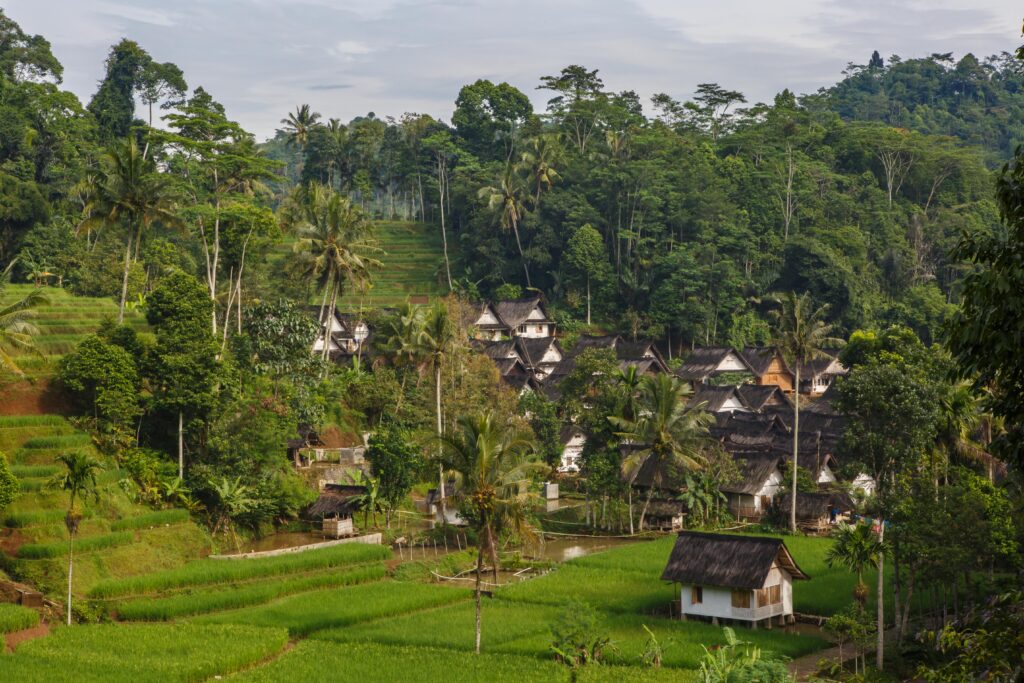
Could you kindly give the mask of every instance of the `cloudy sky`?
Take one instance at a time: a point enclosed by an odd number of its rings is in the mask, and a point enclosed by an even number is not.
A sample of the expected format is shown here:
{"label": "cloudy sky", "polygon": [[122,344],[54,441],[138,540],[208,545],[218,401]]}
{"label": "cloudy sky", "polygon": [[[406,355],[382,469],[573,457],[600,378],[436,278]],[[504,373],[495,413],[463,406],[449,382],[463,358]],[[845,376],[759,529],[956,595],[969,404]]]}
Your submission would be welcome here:
{"label": "cloudy sky", "polygon": [[6,12],[28,32],[45,34],[65,68],[65,86],[86,101],[94,91],[108,47],[124,36],[138,41],[156,60],[178,63],[192,87],[202,85],[227,107],[230,115],[259,136],[271,135],[282,116],[300,102],[343,120],[371,111],[382,117],[416,111],[448,119],[459,87],[480,78],[509,82],[528,93],[541,109],[546,94],[534,90],[539,78],[574,63],[598,69],[611,90],[635,89],[644,99],[659,91],[685,99],[699,82],[714,82],[745,92],[751,101],[768,99],[785,86],[803,94],[834,82],[849,61],[865,63],[872,50],[909,57],[938,52],[992,54],[1018,46],[1023,9],[1019,0],[520,0],[181,0],[0,0]]}

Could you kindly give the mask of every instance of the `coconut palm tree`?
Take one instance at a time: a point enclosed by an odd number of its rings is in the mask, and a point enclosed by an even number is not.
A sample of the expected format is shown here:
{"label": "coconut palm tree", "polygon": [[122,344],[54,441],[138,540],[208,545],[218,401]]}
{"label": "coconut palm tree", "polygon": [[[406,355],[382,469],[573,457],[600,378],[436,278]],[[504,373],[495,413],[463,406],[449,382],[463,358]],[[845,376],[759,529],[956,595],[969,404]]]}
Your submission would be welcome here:
{"label": "coconut palm tree", "polygon": [[[619,415],[607,418],[619,430],[616,434],[631,450],[622,463],[623,473],[632,485],[642,468],[649,467],[652,477],[640,518],[640,528],[643,529],[645,516],[654,491],[663,487],[665,472],[673,470],[683,472],[702,469],[705,461],[704,452],[708,444],[708,426],[713,420],[712,415],[703,409],[703,404],[689,405],[690,390],[688,385],[678,378],[667,374],[643,377],[639,390],[639,407],[636,417],[631,420]],[[632,534],[632,512],[630,512],[630,525]]]}
{"label": "coconut palm tree", "polygon": [[854,589],[853,596],[863,608],[869,590],[863,579],[864,569],[877,568],[879,557],[883,550],[883,544],[869,526],[865,524],[849,525],[844,523],[839,525],[832,535],[833,543],[826,555],[826,561],[830,568],[842,566],[857,574],[857,583]]}
{"label": "coconut palm tree", "polygon": [[67,612],[67,624],[71,625],[72,605],[73,562],[73,544],[82,516],[76,508],[76,499],[84,501],[91,496],[98,501],[97,482],[96,475],[102,468],[101,463],[86,453],[80,451],[61,454],[55,458],[64,468],[51,483],[52,487],[60,490],[67,491],[69,495],[69,506],[65,518],[66,527],[69,533]]}
{"label": "coconut palm tree", "polygon": [[[34,337],[39,334],[39,330],[31,321],[35,314],[32,308],[48,303],[48,298],[42,291],[33,289],[29,294],[14,302],[0,306],[0,369],[22,377],[24,373],[11,356],[15,352],[38,353],[34,343]],[[0,276],[0,294],[8,281],[14,265],[16,261],[12,261]]]}
{"label": "coconut palm tree", "polygon": [[[986,449],[984,430],[991,425],[991,417],[984,413],[982,397],[977,393],[970,381],[962,381],[951,385],[939,401],[941,418],[937,442],[945,456],[944,460],[947,467],[950,461],[955,459],[965,464],[980,464],[986,467],[988,477],[991,482],[994,478],[995,459]],[[981,436],[982,444],[976,437]]]}
{"label": "coconut palm tree", "polygon": [[800,374],[802,365],[825,355],[823,348],[834,348],[844,345],[844,340],[829,336],[833,326],[825,322],[828,304],[815,308],[808,292],[800,296],[790,292],[779,298],[780,307],[773,312],[775,319],[774,342],[785,358],[793,364],[795,380],[794,403],[792,491],[790,518],[790,530],[796,533],[797,485],[799,438]]}
{"label": "coconut palm tree", "polygon": [[[442,396],[442,366],[456,338],[455,325],[444,302],[437,300],[429,312],[419,333],[419,345],[422,355],[429,360],[433,368],[435,391],[436,431],[439,441],[443,435]],[[446,519],[446,499],[444,466],[440,452],[438,459],[439,475],[439,495],[442,524]]]}
{"label": "coconut palm tree", "polygon": [[294,246],[296,252],[305,254],[308,260],[305,274],[323,290],[320,319],[326,324],[322,358],[326,361],[329,355],[329,334],[339,298],[346,283],[364,291],[370,286],[372,269],[381,267],[381,262],[369,255],[382,252],[370,234],[370,224],[362,211],[342,195],[321,184],[315,183],[295,189],[285,213],[285,222],[293,228],[299,237]]}
{"label": "coconut palm tree", "polygon": [[527,173],[534,192],[533,205],[536,210],[539,205],[542,190],[549,191],[555,182],[561,177],[553,165],[558,162],[559,152],[557,137],[551,134],[541,134],[531,140],[528,149],[521,154],[520,165]]}
{"label": "coconut palm tree", "polygon": [[84,189],[86,200],[83,210],[84,219],[78,228],[124,227],[127,233],[124,267],[119,307],[118,323],[123,322],[127,296],[128,281],[134,245],[140,244],[144,232],[157,222],[170,226],[178,226],[182,222],[175,213],[176,199],[169,176],[159,173],[153,161],[144,156],[131,136],[123,143],[113,146],[106,151],[96,171],[87,179]]}
{"label": "coconut palm tree", "polygon": [[504,230],[512,230],[515,236],[517,246],[525,274],[527,286],[532,287],[529,271],[523,250],[519,232],[519,225],[526,210],[523,199],[524,187],[522,180],[515,172],[513,166],[509,163],[496,186],[483,187],[478,192],[479,197],[486,199],[489,208],[497,213],[500,227]]}
{"label": "coconut palm tree", "polygon": [[529,461],[527,456],[535,450],[534,442],[489,411],[479,415],[461,417],[454,432],[445,436],[442,441],[447,467],[461,483],[466,518],[477,533],[478,541],[475,593],[476,610],[475,633],[475,650],[479,655],[481,636],[481,579],[484,550],[488,550],[496,573],[497,561],[496,539],[500,530],[525,538],[531,537],[532,531],[526,517],[530,496],[527,487],[531,473],[546,470],[546,465]]}
{"label": "coconut palm tree", "polygon": [[303,104],[296,107],[296,111],[289,114],[280,121],[287,136],[289,144],[303,149],[308,141],[309,131],[317,124],[321,117],[320,113],[312,111],[309,104]]}
{"label": "coconut palm tree", "polygon": [[[418,373],[423,366],[423,355],[422,334],[425,321],[423,307],[412,304],[408,299],[399,306],[393,315],[387,317],[381,323],[378,337],[382,342],[380,347],[396,368],[415,368]],[[401,372],[400,392],[396,407],[396,415],[400,412],[404,397],[405,388],[409,373]]]}

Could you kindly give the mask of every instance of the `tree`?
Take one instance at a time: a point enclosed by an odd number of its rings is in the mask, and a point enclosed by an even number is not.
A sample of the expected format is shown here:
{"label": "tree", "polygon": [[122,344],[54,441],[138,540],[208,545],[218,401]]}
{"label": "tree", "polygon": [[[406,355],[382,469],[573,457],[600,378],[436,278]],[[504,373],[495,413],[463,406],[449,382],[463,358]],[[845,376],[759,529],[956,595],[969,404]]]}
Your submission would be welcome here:
{"label": "tree", "polygon": [[[833,326],[825,322],[828,306],[814,308],[808,293],[798,296],[791,292],[780,300],[780,308],[774,312],[776,324],[774,333],[775,343],[781,352],[792,364],[795,377],[793,443],[792,461],[798,464],[799,446],[799,417],[800,371],[802,366],[824,354],[823,347],[837,347],[843,344],[843,340],[828,336]],[[797,495],[793,494],[790,517],[790,530],[796,533],[796,519]],[[792,491],[798,490],[796,466],[792,473]]]}
{"label": "tree", "polygon": [[586,324],[591,325],[591,283],[593,275],[600,275],[607,264],[607,260],[603,238],[597,230],[589,224],[585,224],[574,232],[568,243],[568,247],[565,258],[569,266],[575,271],[576,275],[584,280],[586,285]]}
{"label": "tree", "polygon": [[385,503],[385,515],[387,528],[391,527],[392,512],[396,510],[409,493],[414,482],[414,477],[420,463],[420,458],[415,448],[409,441],[406,431],[395,425],[391,424],[380,427],[370,438],[365,458],[370,462],[372,475],[379,483],[378,497]]}
{"label": "tree", "polygon": [[[291,196],[285,217],[286,223],[299,235],[293,249],[306,257],[305,271],[308,278],[319,285],[323,292],[319,321],[329,330],[335,315],[338,299],[347,283],[363,291],[370,285],[372,269],[382,267],[381,262],[369,255],[380,251],[370,233],[370,225],[362,211],[343,196],[320,184],[312,183],[296,189]],[[325,362],[329,355],[329,340],[325,335],[323,355]]]}
{"label": "tree", "polygon": [[[281,120],[288,145],[297,148],[300,160],[308,143],[311,130],[316,127],[321,116],[318,112],[314,112],[307,103],[296,107],[296,111],[288,114],[286,118]],[[302,170],[300,161],[300,176]]]}
{"label": "tree", "polygon": [[532,287],[528,265],[524,254],[519,231],[519,226],[525,213],[524,198],[524,187],[521,178],[516,174],[512,165],[508,163],[496,186],[481,187],[477,196],[486,199],[488,208],[496,214],[500,227],[506,231],[511,230],[514,234],[518,251],[526,279],[526,287]]}
{"label": "tree", "polygon": [[76,508],[76,499],[84,501],[91,497],[98,501],[99,497],[97,489],[97,472],[102,469],[101,463],[85,452],[76,451],[57,455],[56,460],[64,469],[57,475],[52,483],[53,487],[65,491],[69,494],[69,502],[65,522],[69,535],[67,614],[67,625],[71,625],[72,613],[73,551],[73,544],[82,516]]}
{"label": "tree", "polygon": [[833,542],[826,555],[826,561],[830,568],[842,566],[857,574],[857,582],[853,595],[859,604],[863,607],[868,595],[868,588],[863,579],[863,573],[866,568],[877,568],[879,557],[882,551],[882,545],[868,524],[847,525],[842,523],[832,534]]}
{"label": "tree", "polygon": [[[41,290],[34,290],[26,296],[7,304],[0,304],[0,369],[20,376],[24,374],[15,361],[12,354],[16,352],[36,352],[34,337],[39,334],[39,330],[31,321],[35,314],[32,309],[49,301]],[[14,263],[11,263],[5,271],[0,274],[0,293],[2,293]]]}
{"label": "tree", "polygon": [[[442,397],[442,367],[456,339],[456,329],[447,307],[442,301],[437,300],[429,311],[420,330],[418,342],[422,355],[429,359],[433,368],[434,378],[436,421],[436,434],[439,441],[438,445],[440,450],[443,432]],[[443,461],[439,451],[438,463],[440,507],[443,521],[445,520],[446,504],[445,479]]]}
{"label": "tree", "polygon": [[15,83],[27,80],[39,80],[50,78],[61,83],[63,67],[52,53],[50,44],[43,36],[26,34],[19,25],[7,16],[4,12],[0,11],[0,73],[10,81]]}
{"label": "tree", "polygon": [[555,655],[556,660],[564,664],[572,670],[600,661],[604,649],[611,641],[600,622],[599,613],[588,603],[575,598],[566,603],[550,627],[552,638],[551,649]]}
{"label": "tree", "polygon": [[85,218],[79,228],[110,227],[123,227],[127,234],[121,292],[119,304],[118,324],[123,322],[127,295],[133,243],[137,246],[141,241],[144,233],[156,222],[173,228],[181,223],[175,212],[175,197],[170,185],[170,179],[157,171],[153,161],[145,159],[133,138],[122,143],[114,144],[106,151],[96,172],[87,181],[86,194],[88,198],[83,210]]}
{"label": "tree", "polygon": [[109,144],[129,137],[135,118],[135,92],[144,86],[143,75],[151,72],[152,57],[133,40],[123,39],[111,48],[105,64],[106,72],[97,91],[88,105],[88,109],[94,116],[97,122],[101,139]]}
{"label": "tree", "polygon": [[[688,405],[690,387],[679,378],[666,374],[644,377],[639,386],[639,411],[633,419],[614,415],[607,419],[620,430],[617,435],[630,450],[622,462],[622,474],[632,484],[641,470],[646,468],[651,474],[646,500],[640,516],[640,530],[644,527],[645,516],[654,490],[664,487],[666,475],[701,469],[706,460],[704,452],[708,445],[708,427],[714,417],[705,410],[703,405]],[[629,532],[633,532],[631,511]]]}
{"label": "tree", "polygon": [[526,172],[534,189],[533,205],[535,210],[539,209],[541,194],[543,190],[550,191],[553,185],[561,176],[553,165],[558,163],[560,150],[557,137],[551,134],[542,134],[530,140],[529,147],[521,155],[519,164]]}
{"label": "tree", "polygon": [[532,533],[526,518],[529,496],[527,489],[531,472],[537,470],[536,464],[528,462],[527,457],[532,450],[532,441],[492,413],[486,412],[475,416],[462,416],[457,423],[457,428],[443,438],[447,466],[461,481],[463,514],[478,536],[475,594],[476,613],[475,628],[475,651],[479,655],[481,634],[481,578],[484,550],[488,549],[496,573],[497,569],[497,528],[503,528],[520,535]]}
{"label": "tree", "polygon": [[139,393],[140,383],[135,359],[129,351],[97,335],[92,335],[81,342],[73,352],[62,357],[60,364],[59,377],[62,385],[79,398],[96,420],[115,428],[127,428],[141,412],[139,405]]}
{"label": "tree", "polygon": [[956,247],[954,256],[974,265],[963,281],[962,305],[953,315],[949,325],[949,347],[960,376],[973,382],[976,389],[990,392],[989,404],[994,415],[1003,418],[1008,425],[1019,425],[1008,430],[995,445],[999,453],[1019,466],[1024,463],[1024,431],[1018,427],[1024,423],[1024,361],[1014,340],[1024,336],[1024,274],[1020,264],[1024,258],[1024,148],[1004,167],[998,177],[996,195],[1003,227],[992,231],[974,230],[965,232]]}
{"label": "tree", "polygon": [[519,132],[533,115],[532,105],[528,97],[518,89],[504,82],[497,85],[488,80],[482,79],[462,87],[455,102],[456,106],[452,116],[452,123],[459,137],[466,141],[469,149],[479,158],[492,160],[503,160],[507,163],[511,162]]}
{"label": "tree", "polygon": [[159,405],[177,416],[177,449],[179,478],[184,478],[184,437],[185,415],[203,418],[213,406],[219,370],[217,359],[218,347],[209,329],[209,316],[212,305],[202,285],[196,278],[181,271],[177,271],[164,278],[147,300],[146,319],[156,330],[156,345],[149,364],[149,379]]}

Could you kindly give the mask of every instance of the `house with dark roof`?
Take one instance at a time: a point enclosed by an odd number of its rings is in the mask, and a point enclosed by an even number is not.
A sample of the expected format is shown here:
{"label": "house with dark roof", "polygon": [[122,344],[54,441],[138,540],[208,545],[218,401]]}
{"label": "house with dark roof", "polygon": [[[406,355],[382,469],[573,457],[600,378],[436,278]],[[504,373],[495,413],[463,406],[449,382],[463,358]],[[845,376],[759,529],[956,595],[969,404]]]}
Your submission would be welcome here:
{"label": "house with dark roof", "polygon": [[722,620],[756,625],[776,620],[780,625],[793,622],[793,581],[809,578],[798,566],[782,539],[773,538],[681,531],[661,578],[680,585],[680,611],[682,618],[694,617],[711,621],[716,625]]}
{"label": "house with dark roof", "polygon": [[580,472],[582,454],[586,441],[586,433],[576,425],[564,425],[560,431],[560,440],[562,448],[561,459],[558,471],[564,473],[576,473]]}
{"label": "house with dark roof", "polygon": [[730,347],[697,347],[686,357],[676,373],[682,379],[694,384],[705,383],[717,376],[727,373],[741,373],[752,376],[754,372],[743,356]]}
{"label": "house with dark roof", "polygon": [[367,322],[357,315],[335,311],[333,319],[328,322],[329,313],[326,308],[312,305],[309,309],[313,316],[317,317],[320,324],[320,331],[312,346],[312,353],[323,353],[325,343],[328,347],[328,357],[335,362],[344,363],[368,349],[371,335],[371,330]]}
{"label": "house with dark roof", "polygon": [[773,346],[747,346],[741,351],[741,355],[750,367],[754,377],[754,383],[758,385],[776,385],[785,392],[792,392],[794,388],[794,377],[792,371],[777,347]]}
{"label": "house with dark roof", "polygon": [[323,533],[337,538],[355,535],[357,531],[353,523],[353,515],[362,506],[367,490],[365,486],[333,483],[327,483],[317,499],[307,510],[307,515],[311,518],[320,519]]}
{"label": "house with dark roof", "polygon": [[800,365],[800,393],[812,396],[819,396],[825,393],[837,377],[846,375],[849,371],[837,358],[827,355]]}
{"label": "house with dark roof", "polygon": [[731,513],[738,519],[758,519],[766,514],[783,487],[783,473],[780,467],[780,459],[776,454],[751,452],[736,458],[740,464],[740,479],[730,484],[724,485],[720,489],[726,496]]}
{"label": "house with dark roof", "polygon": [[525,367],[532,373],[534,378],[539,382],[543,381],[546,377],[552,374],[565,357],[559,342],[552,336],[546,337],[515,337],[515,343],[516,349]]}
{"label": "house with dark roof", "polygon": [[482,306],[473,325],[476,331],[475,336],[479,339],[499,340],[505,337],[522,337],[537,338],[554,336],[555,325],[548,315],[540,295],[535,295],[530,297],[486,303]]}
{"label": "house with dark roof", "polygon": [[574,358],[589,349],[608,349],[614,352],[620,368],[635,367],[639,374],[659,374],[668,372],[668,367],[653,341],[647,340],[628,341],[617,335],[582,335],[579,339],[569,355]]}
{"label": "house with dark roof", "polygon": [[707,412],[716,413],[749,412],[749,409],[734,386],[729,385],[721,386],[698,384],[690,400],[690,406],[696,406],[701,405]]}
{"label": "house with dark roof", "polygon": [[[854,500],[845,492],[798,492],[796,499],[796,514],[798,527],[806,531],[818,533],[825,532],[855,508]],[[788,519],[792,508],[792,499],[791,494],[785,493],[777,499],[778,513]]]}
{"label": "house with dark roof", "polygon": [[786,393],[777,385],[742,384],[736,388],[741,400],[750,411],[760,413],[770,409],[787,410],[792,411],[793,405]]}

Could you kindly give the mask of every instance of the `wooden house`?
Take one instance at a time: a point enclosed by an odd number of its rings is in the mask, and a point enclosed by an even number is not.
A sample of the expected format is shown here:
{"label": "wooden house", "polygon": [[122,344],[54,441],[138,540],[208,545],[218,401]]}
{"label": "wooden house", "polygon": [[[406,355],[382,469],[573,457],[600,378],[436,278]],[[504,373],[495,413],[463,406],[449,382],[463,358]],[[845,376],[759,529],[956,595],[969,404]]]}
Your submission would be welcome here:
{"label": "wooden house", "polygon": [[499,340],[508,337],[519,337],[538,338],[554,336],[555,325],[548,315],[540,296],[536,295],[530,297],[486,303],[481,308],[473,324],[476,338],[481,339]]}
{"label": "wooden house", "polygon": [[308,509],[307,514],[314,519],[321,519],[323,534],[337,538],[357,535],[357,531],[353,522],[353,515],[358,510],[367,491],[365,486],[331,483],[326,485],[318,498]]}
{"label": "wooden house", "polygon": [[819,396],[825,393],[837,377],[848,374],[848,369],[834,357],[826,356],[800,365],[800,393],[812,396]]}
{"label": "wooden house", "polygon": [[699,347],[694,349],[684,360],[676,373],[680,378],[695,385],[707,382],[714,377],[727,373],[741,373],[752,377],[754,372],[743,356],[730,347]]}
{"label": "wooden house", "polygon": [[776,346],[747,346],[742,350],[741,355],[751,369],[755,385],[776,385],[785,392],[792,392],[794,388],[794,374]]}
{"label": "wooden house", "polygon": [[695,617],[717,624],[721,622],[771,625],[773,619],[780,625],[793,622],[793,581],[809,578],[797,565],[782,539],[681,531],[661,578],[680,585],[679,607],[682,618]]}
{"label": "wooden house", "polygon": [[780,467],[780,459],[777,455],[752,452],[737,458],[740,462],[740,480],[734,483],[722,486],[721,491],[726,495],[730,512],[738,519],[759,519],[766,514],[783,487],[783,473]]}
{"label": "wooden house", "polygon": [[562,447],[561,460],[558,471],[564,473],[579,473],[582,464],[581,460],[584,447],[586,443],[586,436],[582,429],[574,425],[565,425],[560,431],[560,439]]}

